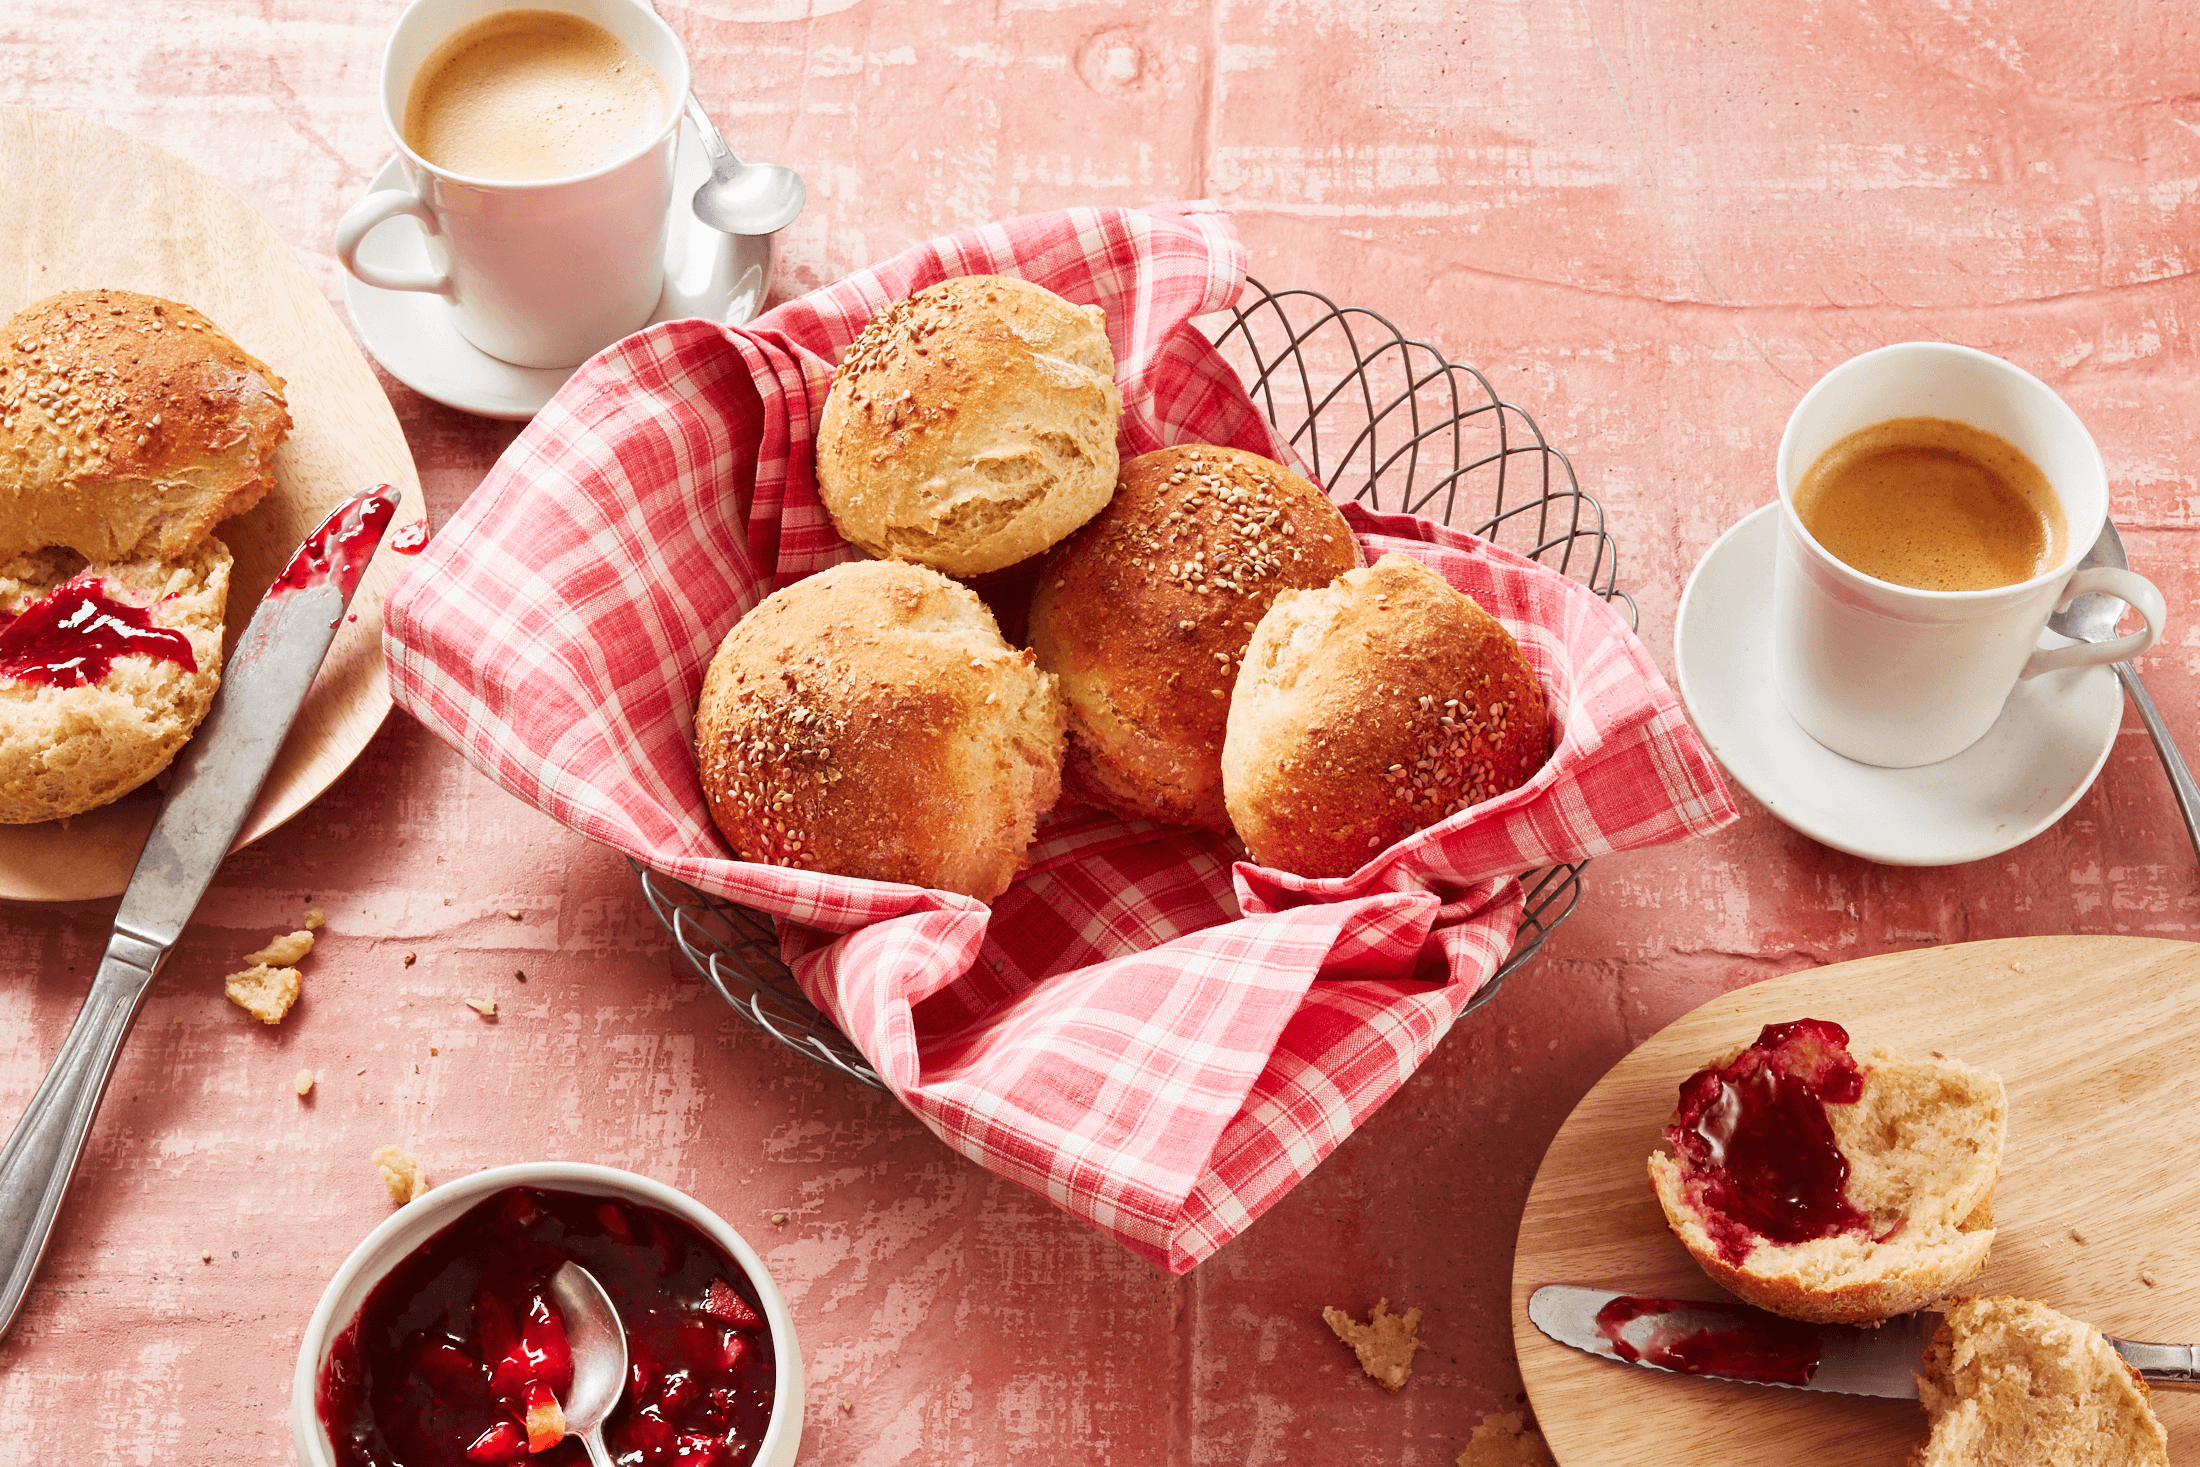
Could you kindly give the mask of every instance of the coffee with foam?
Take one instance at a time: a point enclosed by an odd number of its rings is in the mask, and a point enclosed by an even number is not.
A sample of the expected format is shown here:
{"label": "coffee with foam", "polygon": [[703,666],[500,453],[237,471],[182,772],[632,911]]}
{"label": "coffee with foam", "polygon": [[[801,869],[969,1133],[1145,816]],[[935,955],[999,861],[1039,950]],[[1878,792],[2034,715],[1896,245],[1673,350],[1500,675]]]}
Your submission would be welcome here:
{"label": "coffee with foam", "polygon": [[582,17],[554,11],[524,9],[498,12],[456,31],[421,68],[407,98],[402,136],[415,153],[442,170],[471,177],[519,182],[563,178],[593,171],[636,152],[664,126],[672,105],[663,78],[615,35]]}

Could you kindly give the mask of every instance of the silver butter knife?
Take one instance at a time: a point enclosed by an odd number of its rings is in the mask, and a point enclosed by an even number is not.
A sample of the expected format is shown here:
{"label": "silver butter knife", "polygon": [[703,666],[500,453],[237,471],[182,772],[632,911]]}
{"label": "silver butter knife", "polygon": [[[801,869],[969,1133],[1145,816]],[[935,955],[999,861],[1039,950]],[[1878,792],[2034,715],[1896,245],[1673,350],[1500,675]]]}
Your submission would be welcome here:
{"label": "silver butter knife", "polygon": [[399,493],[385,485],[363,491],[339,506],[307,537],[254,613],[231,656],[209,715],[174,764],[170,786],[119,907],[114,929],[87,998],[47,1075],[0,1153],[0,1337],[11,1328],[33,1281],[86,1137],[100,1106],[116,1057],[154,980],[240,830],[341,622],[361,574],[391,520]]}
{"label": "silver butter knife", "polygon": [[[1530,1295],[1529,1320],[1550,1339],[1587,1353],[1648,1368],[1726,1380],[1859,1395],[1915,1399],[1923,1352],[1943,1319],[1937,1312],[1898,1316],[1877,1327],[1808,1324],[1779,1317],[1736,1302],[1678,1301],[1568,1285],[1545,1285]],[[2150,1384],[2200,1384],[2200,1346],[2139,1342],[2108,1337],[2108,1343]]]}

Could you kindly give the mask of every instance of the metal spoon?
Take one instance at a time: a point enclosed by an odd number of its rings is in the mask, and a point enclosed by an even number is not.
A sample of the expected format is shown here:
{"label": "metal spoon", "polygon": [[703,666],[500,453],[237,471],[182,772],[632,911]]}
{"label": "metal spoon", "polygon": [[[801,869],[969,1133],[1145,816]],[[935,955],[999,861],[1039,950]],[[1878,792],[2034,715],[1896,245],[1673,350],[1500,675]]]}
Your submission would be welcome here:
{"label": "metal spoon", "polygon": [[693,197],[693,211],[704,224],[736,236],[767,236],[790,224],[800,213],[806,201],[806,188],[799,174],[784,165],[745,162],[733,154],[691,90],[686,100],[686,115],[696,129],[712,168],[712,176],[698,187]]}
{"label": "metal spoon", "polygon": [[552,1276],[549,1287],[563,1317],[574,1369],[573,1382],[563,1405],[567,1434],[580,1437],[594,1467],[614,1467],[601,1438],[603,1425],[621,1397],[626,1383],[628,1355],[623,1327],[612,1300],[591,1272],[569,1260]]}
{"label": "metal spoon", "polygon": [[[2127,661],[2112,664],[2147,728],[2165,770],[2196,851],[2200,854],[2200,789],[2133,664]],[[2113,596],[2095,593],[2076,597],[2067,608],[2051,616],[2048,627],[2066,637],[2096,643],[2115,639],[2117,622],[2125,610],[2125,604]],[[2128,560],[2113,522],[2104,522],[2103,530],[2079,568],[2102,565],[2128,570]]]}

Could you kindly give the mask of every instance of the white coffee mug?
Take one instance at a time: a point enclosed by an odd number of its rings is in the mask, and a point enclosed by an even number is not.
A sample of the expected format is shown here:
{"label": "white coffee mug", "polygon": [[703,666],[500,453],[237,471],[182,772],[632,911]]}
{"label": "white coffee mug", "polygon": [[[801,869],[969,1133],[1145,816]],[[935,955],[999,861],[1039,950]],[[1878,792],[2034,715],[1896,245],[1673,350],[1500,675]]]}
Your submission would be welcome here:
{"label": "white coffee mug", "polygon": [[[411,187],[369,194],[344,215],[336,232],[337,253],[345,268],[367,285],[386,290],[434,292],[446,298],[460,334],[489,355],[526,368],[569,368],[649,321],[662,294],[664,247],[682,105],[690,84],[688,63],[677,36],[647,5],[631,0],[415,0],[400,18],[385,48],[381,76],[381,109]],[[408,96],[422,67],[457,30],[494,14],[517,8],[551,10],[580,16],[613,33],[657,72],[666,87],[666,121],[647,142],[599,168],[570,177],[533,181],[502,181],[463,175],[434,166],[412,149],[401,130]],[[369,231],[402,214],[419,221],[434,269],[428,272],[390,271],[358,258]]]}
{"label": "white coffee mug", "polygon": [[[1897,769],[1930,764],[1960,753],[1990,730],[2017,681],[2060,668],[2127,660],[2151,646],[2163,631],[2166,604],[2157,588],[2134,572],[2106,567],[2077,568],[2103,530],[2109,504],[2105,465],[2091,435],[2066,403],[2026,371],[1985,353],[1953,344],[1922,342],[1888,346],[1854,358],[1830,372],[1805,395],[1788,422],[1776,459],[1782,511],[1773,581],[1773,658],[1778,692],[1795,721],[1823,746],[1858,762]],[[1934,416],[1970,424],[2014,444],[2040,468],[2061,503],[2069,537],[2056,565],[2019,584],[1982,590],[1930,591],[1893,584],[1856,571],[1821,547],[1804,526],[1794,503],[1797,485],[1823,451],[1851,433],[1884,420]],[[2114,641],[2049,649],[2038,646],[2049,616],[2086,592],[2103,592],[2129,604],[2145,620],[2145,629]]]}

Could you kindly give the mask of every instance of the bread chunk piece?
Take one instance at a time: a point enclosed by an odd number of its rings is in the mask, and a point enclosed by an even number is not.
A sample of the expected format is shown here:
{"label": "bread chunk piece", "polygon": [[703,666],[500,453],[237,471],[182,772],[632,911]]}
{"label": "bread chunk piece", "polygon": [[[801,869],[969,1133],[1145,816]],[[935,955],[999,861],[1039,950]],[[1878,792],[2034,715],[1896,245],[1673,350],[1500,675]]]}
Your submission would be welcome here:
{"label": "bread chunk piece", "polygon": [[1228,831],[1221,764],[1231,690],[1256,625],[1280,592],[1321,587],[1359,563],[1358,546],[1343,518],[1319,488],[1284,467],[1252,453],[1205,445],[1183,445],[1145,454],[1124,463],[1114,495],[1097,516],[1049,555],[1029,610],[1029,640],[1042,668],[1060,678],[1070,720],[1064,781],[1071,793],[1119,814]]}
{"label": "bread chunk piece", "polygon": [[371,1154],[370,1161],[378,1171],[392,1202],[407,1203],[420,1197],[428,1190],[425,1168],[419,1156],[392,1144],[383,1146]]}
{"label": "bread chunk piece", "polygon": [[224,989],[231,1000],[263,1023],[273,1025],[281,1023],[300,994],[301,973],[294,967],[274,967],[261,963],[227,976]]}
{"label": "bread chunk piece", "polygon": [[713,819],[738,857],[746,860],[949,890],[989,901],[1004,890],[1022,867],[1039,818],[1058,798],[1066,717],[1055,681],[1002,639],[992,615],[973,592],[926,568],[881,560],[839,565],[769,596],[729,631],[706,674],[696,720],[697,768]]}
{"label": "bread chunk piece", "polygon": [[1496,620],[1408,554],[1392,553],[1369,568],[1347,571],[1324,589],[1281,593],[1259,623],[1231,693],[1221,765],[1228,816],[1256,862],[1312,878],[1348,876],[1391,845],[1466,808],[1519,788],[1543,766],[1552,748],[1543,694],[1521,649]]}
{"label": "bread chunk piece", "polygon": [[1123,406],[1101,307],[1074,305],[1040,286],[1004,276],[966,276],[942,281],[880,312],[844,354],[821,416],[814,462],[821,496],[840,535],[874,555],[923,564],[958,577],[1001,569],[1049,549],[1090,518],[1114,493],[1119,460],[1115,434]]}
{"label": "bread chunk piece", "polygon": [[274,485],[274,452],[291,424],[281,380],[198,311],[179,302],[108,288],[54,295],[24,308],[0,330],[0,560],[61,546],[88,560],[185,559],[220,520],[252,508]]}
{"label": "bread chunk piece", "polygon": [[1672,1232],[1711,1278],[1747,1302],[1783,1316],[1814,1322],[1871,1323],[1931,1305],[1983,1270],[1993,1239],[1991,1200],[2006,1132],[2006,1098],[1997,1076],[1950,1058],[1905,1059],[1875,1048],[1852,1056],[1845,1029],[1826,1021],[1807,1019],[1766,1027],[1756,1043],[1690,1076],[1666,1137],[1673,1150],[1650,1155],[1648,1171]]}
{"label": "bread chunk piece", "polygon": [[1388,1313],[1388,1298],[1381,1298],[1363,1324],[1338,1308],[1324,1307],[1323,1318],[1337,1338],[1351,1346],[1365,1373],[1375,1380],[1387,1393],[1396,1394],[1409,1378],[1413,1356],[1418,1347],[1417,1330],[1422,1311],[1411,1307],[1401,1315]]}
{"label": "bread chunk piece", "polygon": [[[56,549],[0,560],[0,824],[29,824],[78,814],[119,798],[165,770],[208,711],[219,684],[231,555],[218,538],[210,537],[177,561],[145,560],[86,563],[70,551]],[[148,623],[145,651],[124,650],[92,681],[42,670],[73,658],[80,647],[38,627],[56,618],[98,636],[82,608],[61,603],[87,587],[85,602],[97,610],[97,597]]]}
{"label": "bread chunk piece", "polygon": [[2168,1467],[2167,1435],[2152,1411],[2147,1385],[2094,1328],[2034,1301],[2009,1296],[1964,1299],[1951,1308],[1928,1346],[1918,1378],[1920,1402],[1930,1418],[1930,1434],[1909,1456],[1910,1467]]}

